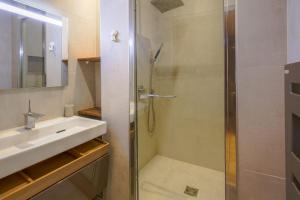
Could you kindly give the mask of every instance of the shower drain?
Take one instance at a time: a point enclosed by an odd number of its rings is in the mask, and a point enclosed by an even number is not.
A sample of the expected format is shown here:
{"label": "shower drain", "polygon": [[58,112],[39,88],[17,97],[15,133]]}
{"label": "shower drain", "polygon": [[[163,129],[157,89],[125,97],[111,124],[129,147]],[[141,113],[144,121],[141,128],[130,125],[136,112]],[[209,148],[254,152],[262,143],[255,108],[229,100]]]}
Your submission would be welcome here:
{"label": "shower drain", "polygon": [[199,189],[188,186],[186,186],[184,193],[190,196],[196,197],[198,195]]}

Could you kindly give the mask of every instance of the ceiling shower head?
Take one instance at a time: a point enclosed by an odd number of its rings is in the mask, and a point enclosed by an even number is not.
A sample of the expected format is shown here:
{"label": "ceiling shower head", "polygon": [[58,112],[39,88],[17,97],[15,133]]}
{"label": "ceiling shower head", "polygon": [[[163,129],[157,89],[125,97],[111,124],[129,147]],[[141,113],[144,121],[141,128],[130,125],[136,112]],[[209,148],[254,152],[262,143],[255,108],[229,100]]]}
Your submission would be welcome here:
{"label": "ceiling shower head", "polygon": [[151,4],[154,6],[162,13],[166,12],[179,7],[184,5],[183,1],[181,0],[151,0]]}

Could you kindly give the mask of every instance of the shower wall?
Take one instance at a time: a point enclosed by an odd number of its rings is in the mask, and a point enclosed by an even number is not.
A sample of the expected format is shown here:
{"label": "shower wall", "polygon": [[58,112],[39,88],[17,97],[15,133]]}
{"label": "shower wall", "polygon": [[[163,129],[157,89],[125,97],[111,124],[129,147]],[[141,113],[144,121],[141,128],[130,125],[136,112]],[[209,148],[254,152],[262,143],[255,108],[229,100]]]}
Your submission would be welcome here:
{"label": "shower wall", "polygon": [[[151,57],[155,50],[154,49],[158,47],[163,40],[163,37],[168,35],[167,30],[164,25],[164,19],[162,14],[153,6],[152,6],[148,0],[141,0],[137,2],[137,13],[138,17],[137,26],[137,53],[138,51],[137,62],[138,66],[137,71],[138,74],[137,79],[137,87],[143,87],[149,92],[150,65],[150,61]],[[152,134],[148,132],[147,127],[147,112],[148,106],[147,101],[139,101],[138,104],[138,137],[139,148],[138,150],[139,154],[138,159],[139,168],[141,168],[153,158],[158,152],[158,148],[157,144],[158,138],[158,134],[155,132]]]}
{"label": "shower wall", "polygon": [[223,8],[223,2],[216,0],[185,0],[183,6],[162,14],[146,0],[139,0],[138,5],[139,16],[138,29],[138,85],[144,85],[148,89],[151,56],[157,49],[161,43],[164,43],[162,51],[154,70],[154,87],[155,93],[163,95],[177,95],[176,99],[155,99],[156,123],[156,128],[151,137],[147,130],[147,102],[139,102],[138,122],[139,134],[139,167],[144,166],[154,155],[158,154],[182,161],[218,170],[224,171],[224,55]]}
{"label": "shower wall", "polygon": [[172,11],[166,13],[165,16],[169,22],[168,30],[173,35],[166,41],[166,48],[161,56],[169,58],[169,61],[156,68],[156,73],[157,93],[162,94],[173,94],[178,96],[175,100],[159,100],[156,108],[157,112],[158,153],[164,156],[209,168],[224,171],[224,45],[223,22],[223,2],[216,0],[207,0],[203,1],[195,0],[184,1],[184,6]]}

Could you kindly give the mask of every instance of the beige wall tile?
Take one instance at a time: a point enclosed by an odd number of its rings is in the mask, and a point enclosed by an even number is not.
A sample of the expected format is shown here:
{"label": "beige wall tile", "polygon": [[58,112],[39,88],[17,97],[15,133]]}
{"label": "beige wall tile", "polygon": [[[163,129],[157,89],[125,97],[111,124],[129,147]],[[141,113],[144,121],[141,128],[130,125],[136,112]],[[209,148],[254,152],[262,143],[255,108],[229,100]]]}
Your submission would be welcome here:
{"label": "beige wall tile", "polygon": [[283,66],[286,62],[287,47],[286,42],[286,0],[263,0],[265,1],[257,0],[242,0],[238,2],[237,15],[237,35],[238,33],[237,42],[238,45],[237,58],[238,67],[248,67],[261,65],[268,66]]}
{"label": "beige wall tile", "polygon": [[240,173],[241,178],[239,182],[239,188],[238,199],[243,200],[284,200],[285,198],[285,180],[284,178],[280,178],[273,176],[262,174],[252,171],[247,171],[245,170]]}
{"label": "beige wall tile", "polygon": [[[164,24],[161,13],[151,4],[148,1],[140,0],[137,2],[138,10],[137,8],[138,22],[138,36],[137,40],[138,50],[137,61],[138,65],[137,70],[137,83],[138,87],[143,86],[149,93],[150,70],[151,66],[150,63],[150,59],[153,55],[155,50],[162,41],[162,32],[165,32]],[[138,153],[138,165],[139,169],[143,168],[158,152],[158,134],[155,130],[153,133],[148,132],[147,119],[148,105],[148,101],[139,101],[138,104]]]}
{"label": "beige wall tile", "polygon": [[262,66],[258,67],[254,67],[239,69],[238,84],[238,151],[239,169],[249,169],[280,177],[285,177],[285,145],[284,112],[284,71],[283,67],[267,67]]}
{"label": "beige wall tile", "polygon": [[161,43],[164,45],[154,71],[154,89],[157,94],[173,94],[178,97],[172,100],[160,99],[155,99],[156,129],[153,134],[147,132],[147,102],[138,102],[145,107],[139,111],[139,155],[140,167],[148,162],[156,153],[190,163],[223,171],[225,166],[224,160],[224,72],[223,4],[219,1],[212,1],[184,0],[184,6],[162,14],[147,1],[142,0],[137,2],[139,6],[138,13],[139,18],[138,27],[139,38],[138,65],[138,85],[143,85],[148,89],[150,66],[149,60]]}
{"label": "beige wall tile", "polygon": [[222,3],[217,1],[198,1],[185,1],[185,6],[179,8],[166,14],[166,17],[169,22],[169,38],[166,45],[168,47],[161,56],[170,58],[170,60],[161,64],[159,61],[155,74],[156,90],[158,94],[173,94],[178,97],[173,100],[157,100],[157,122],[158,150],[159,154],[175,159],[202,166],[222,171],[224,170],[224,81],[223,14],[223,10]]}
{"label": "beige wall tile", "polygon": [[144,167],[158,152],[158,144],[159,132],[149,133],[148,131],[147,120],[147,116],[148,110],[146,106],[145,104],[145,106],[138,110],[138,116],[139,121],[138,126],[138,159],[138,168],[140,169]]}
{"label": "beige wall tile", "polygon": [[[237,7],[237,68],[238,130],[238,169],[239,173],[238,180],[239,185],[238,190],[240,199],[246,200],[285,199],[284,189],[285,165],[284,101],[284,77],[283,66],[287,61],[286,4],[286,0],[271,0],[261,1],[257,0],[251,1],[243,0],[238,2]],[[256,173],[249,173],[251,171]]]}

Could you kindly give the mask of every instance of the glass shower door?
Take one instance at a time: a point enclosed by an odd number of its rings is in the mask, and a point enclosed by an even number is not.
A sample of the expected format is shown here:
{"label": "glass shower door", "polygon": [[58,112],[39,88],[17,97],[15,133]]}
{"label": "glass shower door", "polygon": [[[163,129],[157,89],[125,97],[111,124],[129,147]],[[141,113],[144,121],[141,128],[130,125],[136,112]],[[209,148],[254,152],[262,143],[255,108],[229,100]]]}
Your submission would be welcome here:
{"label": "glass shower door", "polygon": [[225,90],[224,35],[224,1],[214,0],[136,0],[136,74],[137,134],[138,199],[143,200],[194,199],[217,200],[225,200]]}

